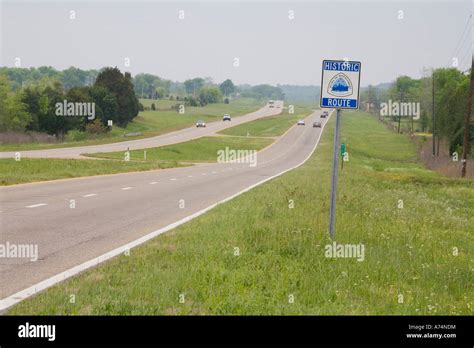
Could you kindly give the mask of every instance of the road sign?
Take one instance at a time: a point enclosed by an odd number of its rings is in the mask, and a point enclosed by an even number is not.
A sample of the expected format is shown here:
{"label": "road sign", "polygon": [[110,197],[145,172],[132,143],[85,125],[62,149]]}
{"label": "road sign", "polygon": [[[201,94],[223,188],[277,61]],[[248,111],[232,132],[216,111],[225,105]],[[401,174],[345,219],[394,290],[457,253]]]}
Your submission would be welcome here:
{"label": "road sign", "polygon": [[341,144],[341,150],[340,148],[341,152],[341,157],[343,157],[346,151],[346,146],[343,142],[343,144]]}
{"label": "road sign", "polygon": [[358,109],[359,105],[359,93],[360,79],[361,63],[356,61],[334,60],[324,60],[322,66],[321,94],[320,105],[323,108],[350,109]]}

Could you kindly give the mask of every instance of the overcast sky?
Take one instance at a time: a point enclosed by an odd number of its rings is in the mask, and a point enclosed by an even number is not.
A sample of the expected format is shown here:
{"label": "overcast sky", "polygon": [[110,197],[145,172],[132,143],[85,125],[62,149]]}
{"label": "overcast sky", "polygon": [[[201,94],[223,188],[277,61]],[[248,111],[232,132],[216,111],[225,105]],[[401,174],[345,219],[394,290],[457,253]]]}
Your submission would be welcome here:
{"label": "overcast sky", "polygon": [[[423,67],[448,67],[456,56],[463,71],[469,67],[473,44],[471,12],[473,4],[472,0],[426,1],[324,1],[288,2],[284,1],[166,2],[109,1],[93,2],[62,1],[52,2],[1,1],[0,66],[14,66],[15,58],[20,58],[22,67],[52,66],[60,70],[72,66],[86,69],[116,66],[133,74],[144,72],[179,81],[198,76],[209,76],[218,82],[230,77],[235,83],[320,85],[322,59],[348,59],[362,61],[362,86],[390,81],[402,74],[419,77]],[[180,11],[184,11],[184,19],[179,19]],[[75,11],[75,19],[71,19],[71,11]],[[127,57],[131,66],[125,67]],[[234,66],[236,57],[240,66]]]}

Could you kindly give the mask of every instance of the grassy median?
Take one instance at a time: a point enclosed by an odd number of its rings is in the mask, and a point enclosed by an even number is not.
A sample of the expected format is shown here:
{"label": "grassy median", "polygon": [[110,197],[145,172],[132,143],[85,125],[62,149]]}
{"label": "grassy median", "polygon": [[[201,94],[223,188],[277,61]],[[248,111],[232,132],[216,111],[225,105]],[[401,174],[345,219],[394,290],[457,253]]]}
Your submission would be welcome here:
{"label": "grassy median", "polygon": [[[144,150],[130,150],[130,162],[124,161],[125,152],[121,151],[117,152],[88,154],[90,157],[113,160],[114,161],[51,159],[29,159],[25,158],[18,162],[12,159],[0,159],[0,163],[3,169],[0,173],[0,185],[8,185],[40,181],[86,176],[136,171],[153,170],[188,165],[180,162],[215,162],[217,158],[217,151],[226,148],[244,150],[260,150],[272,143],[274,139],[260,137],[232,137],[217,136],[213,137],[205,137],[177,144]],[[246,123],[246,127],[250,129],[258,129],[274,136],[284,132],[294,124],[293,119],[306,116],[308,113],[301,113],[291,118],[287,115],[277,118],[266,118]],[[239,125],[230,129],[242,127]]]}
{"label": "grassy median", "polygon": [[16,161],[12,159],[0,159],[0,165],[2,169],[0,173],[0,184],[1,186],[43,181],[98,175],[122,173],[138,171],[142,171],[162,169],[176,167],[185,165],[174,161],[135,162],[115,161],[85,160],[63,159],[33,159],[25,158],[20,161]]}
{"label": "grassy median", "polygon": [[144,150],[130,151],[130,160],[125,162],[124,157],[125,152],[98,153],[90,156],[104,159],[105,160],[93,159],[88,160],[76,159],[33,159],[25,158],[18,161],[11,159],[0,159],[1,170],[0,175],[0,185],[9,185],[67,178],[150,170],[154,170],[189,165],[188,162],[217,162],[217,151],[226,148],[244,150],[259,150],[271,144],[274,140],[266,138],[255,138],[225,137],[205,137],[182,143],[146,150],[146,161],[144,155]]}
{"label": "grassy median", "polygon": [[286,132],[290,127],[296,124],[298,120],[306,117],[312,112],[310,107],[302,105],[297,105],[295,108],[294,113],[289,113],[288,108],[283,109],[282,113],[278,115],[266,117],[255,121],[242,124],[220,131],[219,134],[235,136],[269,137],[274,137],[279,136]]}
{"label": "grassy median", "polygon": [[[208,136],[181,143],[159,147],[151,148],[144,150],[130,150],[130,160],[144,161],[146,152],[146,161],[167,160],[194,162],[216,162],[218,150],[222,150],[226,148],[244,150],[259,150],[271,144],[274,140],[263,138],[244,138],[238,137]],[[87,154],[87,156],[99,158],[123,160],[126,152],[122,151],[114,152]]]}
{"label": "grassy median", "polygon": [[[106,314],[117,315],[152,314],[182,315],[195,314],[318,314],[322,315],[351,314],[419,315],[472,314],[473,305],[472,258],[473,251],[472,235],[474,200],[474,181],[446,178],[423,168],[417,161],[415,147],[407,137],[393,133],[375,119],[365,114],[343,112],[342,139],[347,145],[349,157],[339,178],[336,236],[337,243],[365,245],[365,257],[360,261],[354,258],[330,258],[325,256],[325,246],[331,244],[327,231],[332,141],[334,117],[329,123],[314,155],[302,166],[217,207],[206,214],[131,251],[130,256],[123,255],[60,284],[12,308],[7,314]],[[76,304],[69,303],[70,294],[76,294]]]}

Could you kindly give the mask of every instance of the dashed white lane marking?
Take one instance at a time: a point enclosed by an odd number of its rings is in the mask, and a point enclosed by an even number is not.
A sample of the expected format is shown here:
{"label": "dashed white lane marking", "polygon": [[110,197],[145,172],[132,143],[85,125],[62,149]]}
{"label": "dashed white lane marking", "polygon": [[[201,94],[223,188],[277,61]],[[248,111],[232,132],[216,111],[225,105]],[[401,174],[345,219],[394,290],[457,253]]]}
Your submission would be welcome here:
{"label": "dashed white lane marking", "polygon": [[160,229],[152,232],[140,238],[100,256],[69,269],[61,273],[55,275],[34,285],[20,291],[6,298],[0,300],[0,311],[10,307],[19,302],[39,292],[65,280],[87,269],[95,266],[118,255],[123,254],[123,252],[131,249],[153,238],[187,222],[203,214],[217,206],[230,200],[244,193],[249,191],[258,186],[300,166],[308,160],[314,152],[320,140],[322,134],[322,130],[310,154],[300,163],[275,175],[269,177],[240,191],[233,195],[226,198],[182,219]]}
{"label": "dashed white lane marking", "polygon": [[212,174],[216,174],[217,172],[216,171],[212,171]]}
{"label": "dashed white lane marking", "polygon": [[208,175],[206,173],[202,173],[202,175]]}
{"label": "dashed white lane marking", "polygon": [[37,204],[26,206],[26,208],[34,208],[42,206],[46,206],[48,204],[44,203],[40,203],[38,204]]}
{"label": "dashed white lane marking", "polygon": [[188,178],[192,178],[193,176],[192,175],[188,175]]}
{"label": "dashed white lane marking", "polygon": [[126,187],[122,188],[122,190],[129,190],[133,188],[131,187]]}
{"label": "dashed white lane marking", "polygon": [[178,180],[176,178],[172,178],[169,180],[173,181]]}
{"label": "dashed white lane marking", "polygon": [[154,185],[158,183],[154,181],[155,182],[151,182],[148,184]]}
{"label": "dashed white lane marking", "polygon": [[95,193],[91,193],[93,194],[88,194],[81,196],[85,198],[96,196],[98,195]]}

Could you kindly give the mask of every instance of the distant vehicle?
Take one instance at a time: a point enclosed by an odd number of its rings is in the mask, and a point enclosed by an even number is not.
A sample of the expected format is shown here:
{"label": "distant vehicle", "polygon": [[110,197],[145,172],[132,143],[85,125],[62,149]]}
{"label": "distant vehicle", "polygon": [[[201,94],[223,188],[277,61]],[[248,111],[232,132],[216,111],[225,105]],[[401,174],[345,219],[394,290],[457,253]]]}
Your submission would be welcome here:
{"label": "distant vehicle", "polygon": [[272,100],[271,99],[268,103],[270,108],[273,108],[274,106],[274,101]]}
{"label": "distant vehicle", "polygon": [[223,121],[231,121],[231,116],[229,114],[225,114],[223,117]]}
{"label": "distant vehicle", "polygon": [[329,114],[328,111],[323,111],[320,117],[322,118],[326,118],[328,115]]}
{"label": "distant vehicle", "polygon": [[297,125],[303,125],[304,126],[305,125],[305,121],[303,120],[299,120],[297,123]]}
{"label": "distant vehicle", "polygon": [[200,120],[198,120],[196,124],[197,129],[198,128],[201,127],[206,127],[206,125],[204,121]]}
{"label": "distant vehicle", "polygon": [[321,122],[316,121],[313,123],[313,127],[316,127],[321,128]]}

